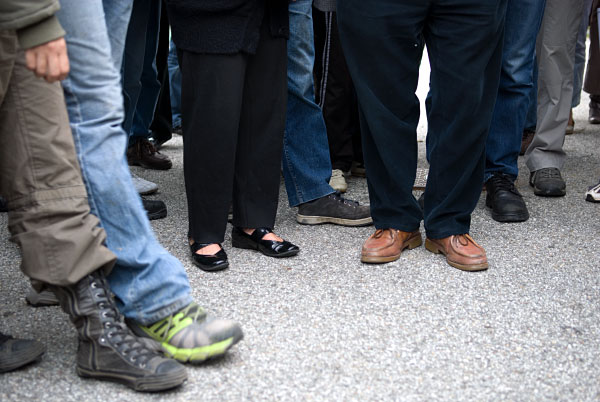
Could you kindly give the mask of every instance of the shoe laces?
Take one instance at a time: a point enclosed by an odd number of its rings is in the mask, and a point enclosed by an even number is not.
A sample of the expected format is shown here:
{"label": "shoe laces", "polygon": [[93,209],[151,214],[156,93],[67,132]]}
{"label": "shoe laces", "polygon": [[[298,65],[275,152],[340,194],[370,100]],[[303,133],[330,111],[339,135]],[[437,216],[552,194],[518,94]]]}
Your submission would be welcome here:
{"label": "shoe laces", "polygon": [[510,177],[504,174],[500,173],[494,173],[490,179],[489,179],[493,184],[496,191],[503,190],[512,192],[516,194],[516,189],[514,183]]}
{"label": "shoe laces", "polygon": [[539,177],[539,178],[550,179],[561,178],[560,170],[556,168],[544,168],[546,169],[541,169],[536,172],[536,178]]}
{"label": "shoe laces", "polygon": [[119,312],[107,291],[108,285],[104,279],[100,277],[94,277],[90,285],[93,290],[96,303],[99,309],[106,338],[123,356],[128,356],[129,360],[143,368],[150,359],[155,356],[154,352],[147,348],[133,336],[124,322],[122,316]]}
{"label": "shoe laces", "polygon": [[141,141],[141,147],[145,149],[150,155],[155,155],[153,154],[159,153],[153,144],[149,141],[144,139],[144,140]]}
{"label": "shoe laces", "polygon": [[354,207],[355,208],[359,206],[359,202],[352,200],[347,199],[343,197],[339,191],[329,195],[330,198],[337,202],[343,203],[343,204]]}
{"label": "shoe laces", "polygon": [[177,332],[193,323],[195,323],[206,317],[206,311],[196,303],[193,302],[184,308],[164,319],[146,328],[149,331],[153,334],[155,339],[158,338],[162,342],[169,341]]}
{"label": "shoe laces", "polygon": [[455,237],[460,244],[464,247],[468,246],[469,243],[472,243],[478,247],[482,247],[468,234],[458,234],[460,235],[455,235]]}

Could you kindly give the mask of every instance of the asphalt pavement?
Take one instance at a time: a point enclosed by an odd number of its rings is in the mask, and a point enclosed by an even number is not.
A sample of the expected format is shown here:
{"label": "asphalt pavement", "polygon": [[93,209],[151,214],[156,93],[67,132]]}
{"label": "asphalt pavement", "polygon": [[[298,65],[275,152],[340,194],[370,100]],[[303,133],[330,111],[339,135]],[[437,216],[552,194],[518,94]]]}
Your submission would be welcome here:
{"label": "asphalt pavement", "polygon": [[[224,358],[204,365],[189,367],[189,381],[177,390],[154,395],[136,393],[121,385],[81,379],[75,374],[76,332],[58,307],[34,309],[24,302],[29,283],[19,269],[19,251],[8,239],[6,214],[0,214],[0,332],[41,340],[48,348],[41,362],[11,373],[0,374],[0,401],[16,401],[269,400],[600,400],[600,205],[584,201],[584,191],[600,177],[600,127],[587,124],[587,96],[576,110],[576,134],[567,137],[564,147],[568,155],[563,174],[568,185],[565,198],[537,198],[528,184],[528,171],[521,159],[518,186],[530,210],[530,220],[517,224],[503,224],[493,221],[482,196],[473,214],[471,234],[487,251],[491,269],[473,274],[449,267],[441,256],[431,254],[422,247],[404,253],[398,261],[383,265],[364,265],[359,262],[360,245],[373,232],[373,227],[303,226],[295,222],[296,208],[290,208],[282,181],[276,232],[302,247],[298,257],[276,260],[251,251],[231,248],[230,226],[224,245],[230,256],[230,269],[216,273],[202,272],[191,263],[186,241],[187,213],[182,167],[182,140],[177,136],[162,149],[175,163],[170,171],[133,170],[139,175],[160,184],[160,193],[153,197],[168,204],[169,217],[152,223],[158,240],[184,263],[197,301],[217,315],[240,321],[246,338]],[[365,178],[350,177],[347,198],[369,203]],[[420,167],[426,166],[423,141],[427,126],[419,125]]]}

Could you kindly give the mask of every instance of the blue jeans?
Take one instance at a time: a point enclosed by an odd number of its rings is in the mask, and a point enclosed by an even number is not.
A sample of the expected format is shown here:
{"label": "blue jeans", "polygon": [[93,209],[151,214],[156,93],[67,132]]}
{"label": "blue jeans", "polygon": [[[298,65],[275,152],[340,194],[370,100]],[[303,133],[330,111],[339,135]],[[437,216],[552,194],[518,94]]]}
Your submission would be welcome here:
{"label": "blue jeans", "polygon": [[172,128],[182,128],[181,117],[181,73],[179,66],[176,46],[171,38],[167,61],[168,67],[170,90],[170,98],[172,117]]}
{"label": "blue jeans", "polygon": [[138,194],[134,189],[125,156],[127,136],[122,128],[123,114],[123,101],[121,89],[120,60],[112,55],[122,54],[131,2],[120,0],[90,0],[82,3],[78,0],[60,0],[61,8],[57,15],[65,31],[71,70],[63,85],[71,126],[91,210],[99,219],[107,234],[106,246],[117,256],[117,263],[108,278],[111,289],[115,295],[118,307],[125,316],[142,324],[153,323],[184,307],[192,301],[188,278],[181,263],[161,246],[155,238]]}
{"label": "blue jeans", "polygon": [[537,124],[537,85],[538,75],[537,60],[534,56],[533,81],[533,87],[529,91],[529,104],[526,116],[524,129],[535,129]]}
{"label": "blue jeans", "polygon": [[328,183],[332,170],[326,129],[321,109],[315,102],[313,71],[314,57],[315,58],[312,16],[312,0],[300,0],[289,3],[290,35],[288,43],[288,93],[287,114],[282,161],[285,183],[290,206],[294,206],[317,199],[334,192]]}
{"label": "blue jeans", "polygon": [[486,159],[484,181],[488,180],[494,172],[501,172],[514,178],[518,177],[518,170],[517,159],[520,151],[521,141],[530,100],[530,96],[533,85],[533,73],[536,38],[544,12],[545,0],[508,0],[507,8],[500,84],[486,145]]}
{"label": "blue jeans", "polygon": [[153,118],[160,90],[160,84],[157,73],[156,60],[161,9],[160,0],[134,0],[130,22],[127,32],[122,69],[123,90],[125,109],[125,115],[123,126],[125,131],[130,137],[130,146],[142,138],[150,137],[149,127]]}

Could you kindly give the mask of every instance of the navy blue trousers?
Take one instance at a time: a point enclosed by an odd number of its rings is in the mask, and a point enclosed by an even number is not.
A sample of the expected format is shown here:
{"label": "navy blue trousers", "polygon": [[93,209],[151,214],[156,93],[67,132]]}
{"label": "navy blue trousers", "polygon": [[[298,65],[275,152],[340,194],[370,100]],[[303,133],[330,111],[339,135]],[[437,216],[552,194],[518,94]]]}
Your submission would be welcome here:
{"label": "navy blue trousers", "polygon": [[[471,216],[481,193],[485,159],[485,144],[499,83],[506,0],[346,0],[338,3],[338,21],[344,53],[355,85],[359,102],[363,148],[373,220],[376,228],[394,228],[409,232],[418,229],[423,218],[428,237],[436,239],[469,232]],[[417,143],[416,130],[419,118],[419,101],[415,94],[421,57],[426,44],[428,51],[431,70],[429,99],[427,103],[429,172],[423,213],[412,193],[417,163]]]}

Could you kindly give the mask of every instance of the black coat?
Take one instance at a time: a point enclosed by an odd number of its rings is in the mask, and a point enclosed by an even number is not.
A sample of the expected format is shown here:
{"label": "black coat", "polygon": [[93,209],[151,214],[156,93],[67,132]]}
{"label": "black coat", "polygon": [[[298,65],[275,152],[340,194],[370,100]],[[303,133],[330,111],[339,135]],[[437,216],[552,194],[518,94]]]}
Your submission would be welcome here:
{"label": "black coat", "polygon": [[269,23],[271,35],[275,37],[289,37],[288,0],[167,0],[169,18],[173,40],[178,49],[196,53],[211,54],[233,54],[241,52],[254,54],[258,45],[260,34],[260,27],[265,17]]}

